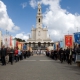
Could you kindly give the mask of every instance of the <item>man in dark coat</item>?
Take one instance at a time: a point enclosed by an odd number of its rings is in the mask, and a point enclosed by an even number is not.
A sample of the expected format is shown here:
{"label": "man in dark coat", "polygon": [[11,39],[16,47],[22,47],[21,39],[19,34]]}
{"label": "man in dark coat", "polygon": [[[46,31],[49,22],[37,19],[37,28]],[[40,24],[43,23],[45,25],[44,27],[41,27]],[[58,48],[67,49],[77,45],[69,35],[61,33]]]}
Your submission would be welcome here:
{"label": "man in dark coat", "polygon": [[2,65],[6,65],[6,62],[5,57],[7,53],[7,48],[6,50],[5,46],[2,46],[1,51],[1,57]]}
{"label": "man in dark coat", "polygon": [[70,48],[67,47],[66,52],[66,56],[67,64],[69,60]]}
{"label": "man in dark coat", "polygon": [[76,52],[79,56],[80,54],[80,44],[79,44],[77,49]]}
{"label": "man in dark coat", "polygon": [[63,62],[64,56],[62,48],[60,48],[59,52],[61,64]]}
{"label": "man in dark coat", "polygon": [[9,56],[11,64],[12,66],[14,59],[14,50],[15,49],[11,48],[9,54],[10,58]]}

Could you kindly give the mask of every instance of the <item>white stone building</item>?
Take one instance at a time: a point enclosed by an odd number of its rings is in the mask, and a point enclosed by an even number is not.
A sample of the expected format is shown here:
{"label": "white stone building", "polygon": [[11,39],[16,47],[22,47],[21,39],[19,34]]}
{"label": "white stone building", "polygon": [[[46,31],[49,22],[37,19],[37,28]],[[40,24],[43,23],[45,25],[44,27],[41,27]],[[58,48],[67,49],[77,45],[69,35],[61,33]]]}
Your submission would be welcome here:
{"label": "white stone building", "polygon": [[41,9],[41,5],[39,3],[38,5],[38,10],[36,18],[36,28],[34,28],[32,27],[31,33],[31,37],[29,37],[29,39],[27,41],[27,46],[30,46],[36,49],[38,48],[42,48],[40,49],[45,48],[46,50],[47,47],[53,45],[52,41],[49,36],[48,38],[47,35],[48,31],[47,27],[45,28],[42,27],[42,22],[43,18]]}

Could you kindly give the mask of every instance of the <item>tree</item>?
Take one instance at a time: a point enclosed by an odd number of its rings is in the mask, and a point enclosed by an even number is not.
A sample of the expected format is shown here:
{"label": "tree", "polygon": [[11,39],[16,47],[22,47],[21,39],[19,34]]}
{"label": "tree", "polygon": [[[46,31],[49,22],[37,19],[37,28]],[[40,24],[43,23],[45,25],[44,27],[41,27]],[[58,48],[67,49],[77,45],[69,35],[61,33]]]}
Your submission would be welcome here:
{"label": "tree", "polygon": [[26,41],[19,38],[13,38],[16,40],[20,42],[24,42]]}

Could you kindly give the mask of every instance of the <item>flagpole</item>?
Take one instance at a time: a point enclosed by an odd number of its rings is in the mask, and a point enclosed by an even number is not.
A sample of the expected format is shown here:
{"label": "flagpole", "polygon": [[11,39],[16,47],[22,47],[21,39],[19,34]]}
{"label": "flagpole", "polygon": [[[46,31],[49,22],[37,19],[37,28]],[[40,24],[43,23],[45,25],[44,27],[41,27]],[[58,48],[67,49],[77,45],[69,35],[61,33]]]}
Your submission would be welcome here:
{"label": "flagpole", "polygon": [[78,26],[77,28],[77,33],[78,31]]}
{"label": "flagpole", "polygon": [[[77,33],[78,31],[78,26],[77,28]],[[77,45],[78,45],[78,44],[77,43]]]}
{"label": "flagpole", "polygon": [[6,32],[6,45],[5,45],[7,48],[7,29]]}
{"label": "flagpole", "polygon": [[69,32],[68,30],[68,34],[69,36]]}

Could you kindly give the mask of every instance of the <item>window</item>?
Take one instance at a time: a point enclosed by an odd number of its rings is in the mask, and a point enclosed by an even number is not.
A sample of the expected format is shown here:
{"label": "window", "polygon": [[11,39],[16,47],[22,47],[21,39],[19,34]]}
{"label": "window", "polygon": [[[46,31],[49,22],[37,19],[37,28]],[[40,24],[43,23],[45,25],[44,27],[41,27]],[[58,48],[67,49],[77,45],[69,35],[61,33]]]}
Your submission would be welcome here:
{"label": "window", "polygon": [[35,47],[35,42],[33,42],[33,46]]}
{"label": "window", "polygon": [[40,47],[41,46],[41,42],[38,42],[38,46]]}
{"label": "window", "polygon": [[48,46],[50,46],[50,42],[48,42]]}
{"label": "window", "polygon": [[39,11],[40,13],[40,8]]}
{"label": "window", "polygon": [[40,22],[40,17],[39,19],[39,24]]}
{"label": "window", "polygon": [[40,13],[39,14],[40,16]]}
{"label": "window", "polygon": [[31,46],[31,42],[29,42],[29,46]]}

